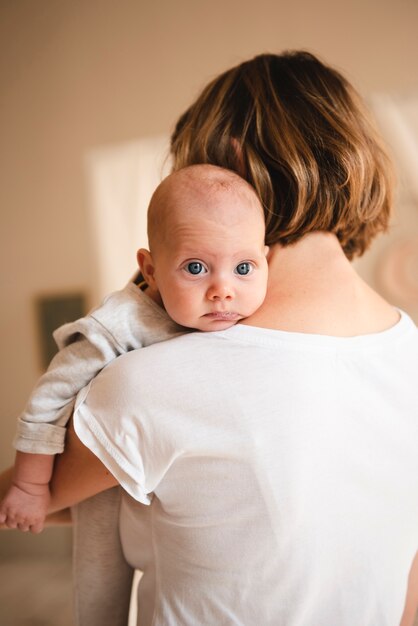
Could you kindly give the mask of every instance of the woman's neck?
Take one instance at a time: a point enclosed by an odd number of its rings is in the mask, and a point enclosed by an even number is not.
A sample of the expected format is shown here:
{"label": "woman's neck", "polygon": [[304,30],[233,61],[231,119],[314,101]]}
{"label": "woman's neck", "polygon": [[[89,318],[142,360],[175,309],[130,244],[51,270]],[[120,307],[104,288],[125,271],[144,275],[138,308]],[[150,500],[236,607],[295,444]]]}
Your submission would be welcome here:
{"label": "woman's neck", "polygon": [[378,332],[396,324],[399,314],[375,292],[359,277],[346,257],[336,237],[330,233],[316,232],[305,236],[296,243],[285,247],[278,245],[272,247],[269,254],[269,281],[266,299],[261,308],[243,323],[252,325],[296,332],[344,336],[350,336]]}

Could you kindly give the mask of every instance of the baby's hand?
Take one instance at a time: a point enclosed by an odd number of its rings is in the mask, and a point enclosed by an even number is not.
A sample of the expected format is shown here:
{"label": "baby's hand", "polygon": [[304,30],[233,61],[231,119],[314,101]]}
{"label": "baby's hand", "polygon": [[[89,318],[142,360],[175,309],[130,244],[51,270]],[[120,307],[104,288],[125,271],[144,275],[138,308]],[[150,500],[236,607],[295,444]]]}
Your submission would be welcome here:
{"label": "baby's hand", "polygon": [[44,523],[50,499],[50,492],[48,484],[43,484],[23,483],[21,482],[12,484],[0,505],[0,524],[4,524],[9,528],[15,529],[16,528],[24,532],[29,531],[33,533],[40,533],[44,527]]}

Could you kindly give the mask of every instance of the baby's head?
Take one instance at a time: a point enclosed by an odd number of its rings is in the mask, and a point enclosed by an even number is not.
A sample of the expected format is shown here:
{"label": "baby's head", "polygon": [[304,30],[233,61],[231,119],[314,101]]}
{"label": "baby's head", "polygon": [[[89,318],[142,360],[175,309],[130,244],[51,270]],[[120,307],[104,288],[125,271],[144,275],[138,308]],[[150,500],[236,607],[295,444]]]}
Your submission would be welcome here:
{"label": "baby's head", "polygon": [[148,210],[148,227],[149,251],[142,249],[138,251],[138,260],[144,277],[154,295],[158,294],[168,314],[180,325],[205,331],[223,330],[252,314],[262,303],[266,295],[268,269],[266,256],[268,249],[264,244],[265,228],[263,210],[256,194],[252,187],[234,172],[210,165],[194,165],[175,172],[166,178],[155,191]]}

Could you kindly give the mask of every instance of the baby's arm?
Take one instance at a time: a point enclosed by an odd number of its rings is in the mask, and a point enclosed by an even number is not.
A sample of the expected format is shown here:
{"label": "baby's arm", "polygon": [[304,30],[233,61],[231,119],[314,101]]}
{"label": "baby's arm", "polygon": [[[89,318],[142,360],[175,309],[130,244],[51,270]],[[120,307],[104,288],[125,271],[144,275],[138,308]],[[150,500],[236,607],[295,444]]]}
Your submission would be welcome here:
{"label": "baby's arm", "polygon": [[103,304],[84,318],[63,326],[54,333],[60,351],[53,359],[46,373],[42,376],[30,397],[25,410],[19,420],[14,446],[18,450],[13,486],[0,505],[0,523],[5,522],[15,528],[29,529],[35,532],[43,526],[40,520],[49,498],[48,484],[55,454],[63,452],[67,424],[73,410],[76,394],[109,363],[118,356],[128,351],[167,339],[185,330],[177,326],[157,304],[144,295],[135,284],[129,283],[124,289],[108,296]]}
{"label": "baby's arm", "polygon": [[135,296],[137,289],[133,284],[121,291],[108,297],[102,306],[86,317],[61,327],[54,335],[60,348],[46,372],[40,379],[30,397],[24,412],[18,421],[17,433],[14,443],[17,451],[12,485],[0,505],[0,523],[5,523],[8,527],[38,532],[42,530],[49,499],[49,485],[55,454],[63,452],[67,421],[72,413],[75,395],[106,365],[115,358],[128,350],[141,345],[141,338],[135,334],[135,315],[132,324],[126,318],[136,306]]}

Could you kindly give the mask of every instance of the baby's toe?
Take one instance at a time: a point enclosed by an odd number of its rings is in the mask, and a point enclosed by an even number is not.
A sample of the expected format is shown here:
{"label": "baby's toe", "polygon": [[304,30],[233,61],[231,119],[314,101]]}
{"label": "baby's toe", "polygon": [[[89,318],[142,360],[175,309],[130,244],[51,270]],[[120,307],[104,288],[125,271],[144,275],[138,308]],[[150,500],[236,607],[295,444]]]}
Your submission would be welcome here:
{"label": "baby's toe", "polygon": [[41,521],[30,525],[29,529],[33,534],[37,534],[41,533],[44,527],[44,525],[43,521]]}
{"label": "baby's toe", "polygon": [[7,527],[10,529],[16,529],[17,527],[17,522],[15,518],[10,516],[8,516],[5,522]]}
{"label": "baby's toe", "polygon": [[17,526],[18,529],[23,532],[28,532],[30,527],[28,523],[18,523]]}

